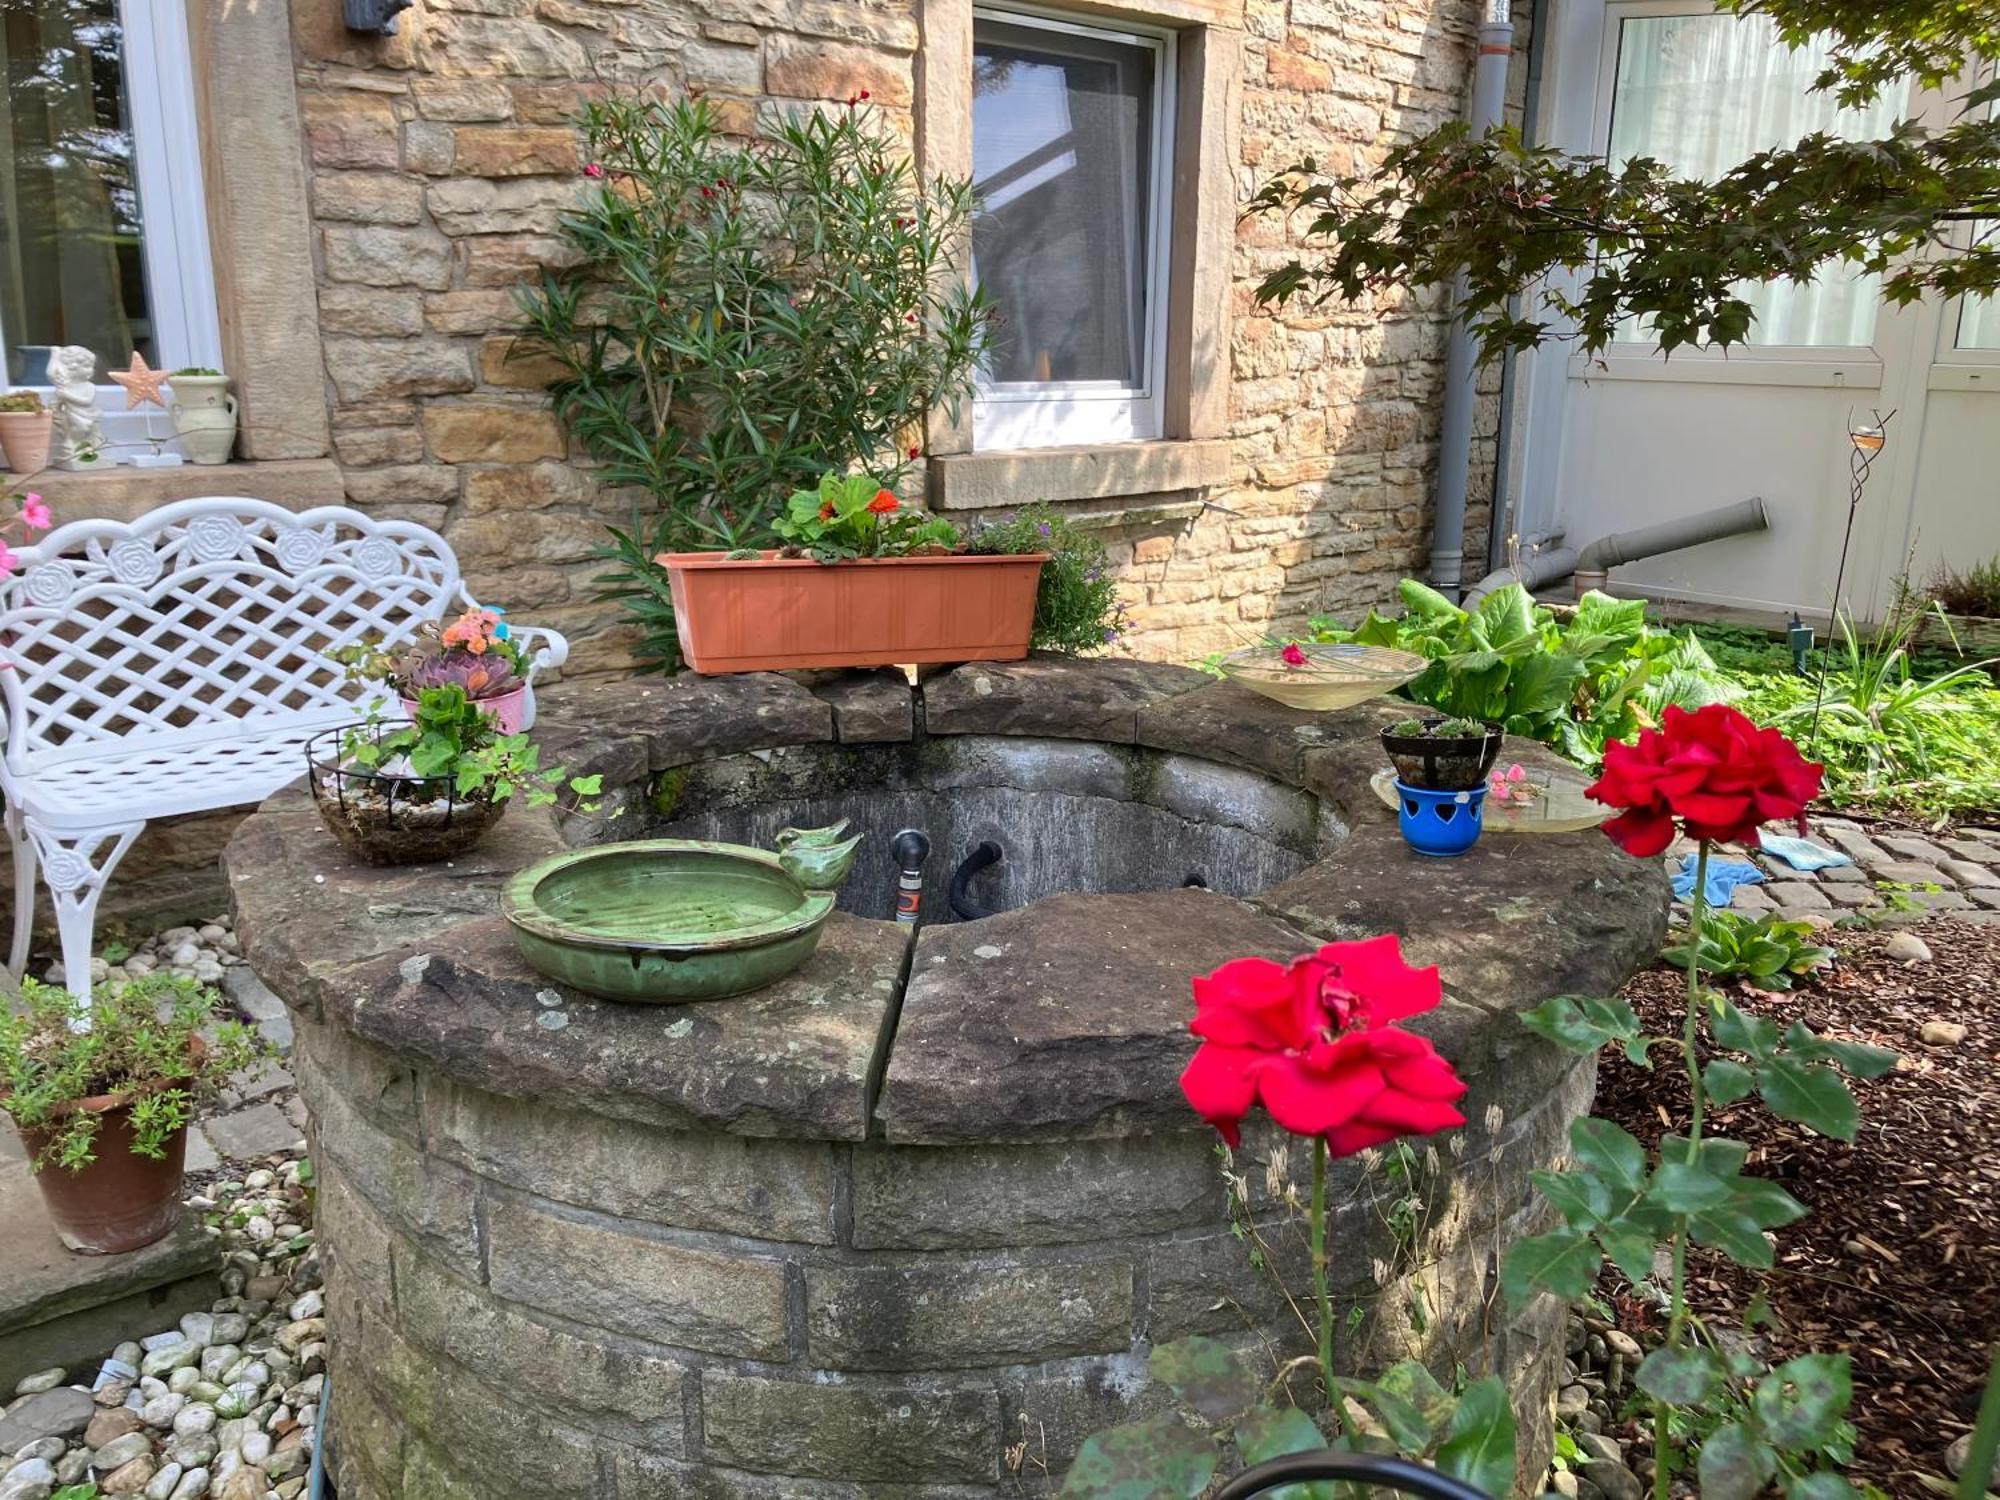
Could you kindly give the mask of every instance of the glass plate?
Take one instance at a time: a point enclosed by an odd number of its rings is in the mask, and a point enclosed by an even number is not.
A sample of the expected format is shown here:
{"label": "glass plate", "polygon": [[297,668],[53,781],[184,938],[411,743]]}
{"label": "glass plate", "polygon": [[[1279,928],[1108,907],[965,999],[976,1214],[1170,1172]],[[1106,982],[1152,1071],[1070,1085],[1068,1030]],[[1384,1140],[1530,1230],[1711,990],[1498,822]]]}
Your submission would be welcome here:
{"label": "glass plate", "polygon": [[1386,648],[1348,644],[1301,645],[1308,662],[1296,667],[1284,662],[1282,646],[1263,645],[1231,654],[1221,662],[1222,671],[1231,680],[1287,706],[1312,711],[1324,711],[1348,707],[1391,692],[1420,675],[1429,664],[1421,655]]}
{"label": "glass plate", "polygon": [[[1491,833],[1545,834],[1573,832],[1596,827],[1614,815],[1615,809],[1588,799],[1583,793],[1596,779],[1580,770],[1526,766],[1523,781],[1515,785],[1536,787],[1540,794],[1525,802],[1498,800],[1489,793],[1484,805],[1484,828]],[[1396,809],[1395,770],[1385,766],[1372,777],[1370,785],[1385,805]],[[1504,773],[1505,765],[1495,769]]]}

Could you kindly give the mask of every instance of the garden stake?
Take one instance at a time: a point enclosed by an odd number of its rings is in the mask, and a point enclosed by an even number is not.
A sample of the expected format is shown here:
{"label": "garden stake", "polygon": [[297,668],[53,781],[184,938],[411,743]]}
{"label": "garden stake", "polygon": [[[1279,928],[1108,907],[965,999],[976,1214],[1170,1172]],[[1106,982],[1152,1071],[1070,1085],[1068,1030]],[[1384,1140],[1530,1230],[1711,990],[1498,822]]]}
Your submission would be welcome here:
{"label": "garden stake", "polygon": [[1850,420],[1850,501],[1837,568],[1829,616],[1828,640],[1822,649],[1813,714],[1804,750],[1809,756],[1815,752],[1834,628],[1839,619],[1840,604],[1852,533],[1873,462],[1886,446],[1886,428],[1898,412],[1893,409],[1886,414],[1874,411],[1875,422],[1872,427],[1853,427]]}

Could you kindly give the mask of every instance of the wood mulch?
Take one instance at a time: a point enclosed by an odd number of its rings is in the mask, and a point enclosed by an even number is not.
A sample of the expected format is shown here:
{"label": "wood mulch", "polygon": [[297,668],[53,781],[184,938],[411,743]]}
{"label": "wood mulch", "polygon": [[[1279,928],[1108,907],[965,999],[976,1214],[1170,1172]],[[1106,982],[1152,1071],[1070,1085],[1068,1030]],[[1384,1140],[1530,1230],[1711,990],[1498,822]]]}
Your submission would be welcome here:
{"label": "wood mulch", "polygon": [[[1836,967],[1791,994],[1736,993],[1736,1003],[1787,1024],[1797,1018],[1822,1035],[1889,1047],[1903,1056],[1895,1073],[1856,1087],[1863,1123],[1854,1145],[1828,1140],[1772,1116],[1754,1097],[1713,1115],[1707,1128],[1751,1145],[1748,1171],[1775,1179],[1808,1207],[1808,1217],[1777,1232],[1776,1270],[1754,1273],[1698,1249],[1691,1259],[1691,1304],[1714,1324],[1735,1322],[1760,1291],[1780,1321],[1768,1334],[1773,1361],[1812,1351],[1845,1351],[1853,1357],[1856,1396],[1850,1413],[1861,1435],[1850,1474],[1895,1495],[1934,1495],[1922,1476],[1944,1477],[1943,1449],[1971,1426],[2000,1324],[2000,927],[1937,919],[1914,928],[1934,957],[1906,968],[1882,955],[1889,933],[1842,928],[1830,936],[1842,955]],[[1656,1050],[1656,1068],[1642,1071],[1614,1052],[1606,1054],[1596,1109],[1647,1141],[1687,1125],[1687,1090],[1675,1058]],[[1657,967],[1635,977],[1624,992],[1652,1032],[1677,1034],[1686,980],[1677,971]],[[1930,1019],[1963,1024],[1966,1038],[1954,1046],[1926,1046],[1919,1034]],[[1619,1314],[1639,1336],[1658,1332],[1650,1309],[1630,1297],[1618,1297]]]}

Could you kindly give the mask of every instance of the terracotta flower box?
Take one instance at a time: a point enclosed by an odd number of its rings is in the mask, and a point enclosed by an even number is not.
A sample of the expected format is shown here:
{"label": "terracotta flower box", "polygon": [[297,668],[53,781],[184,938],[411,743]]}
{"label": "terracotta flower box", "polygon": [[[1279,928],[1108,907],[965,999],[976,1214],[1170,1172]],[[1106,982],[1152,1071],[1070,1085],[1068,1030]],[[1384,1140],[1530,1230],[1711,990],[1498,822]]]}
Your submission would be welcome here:
{"label": "terracotta flower box", "polygon": [[830,564],[768,552],[751,559],[712,553],[662,553],[654,560],[668,571],[679,640],[688,667],[705,674],[804,668],[858,667],[1024,658],[1028,653],[1040,573],[1048,553],[1005,556],[950,554],[848,560]]}

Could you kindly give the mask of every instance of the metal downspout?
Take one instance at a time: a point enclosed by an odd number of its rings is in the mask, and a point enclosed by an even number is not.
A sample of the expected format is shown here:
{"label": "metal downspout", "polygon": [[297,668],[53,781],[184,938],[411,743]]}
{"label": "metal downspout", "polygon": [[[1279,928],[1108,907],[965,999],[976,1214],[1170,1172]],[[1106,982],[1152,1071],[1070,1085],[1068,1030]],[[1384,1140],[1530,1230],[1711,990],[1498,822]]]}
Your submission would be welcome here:
{"label": "metal downspout", "polygon": [[[1486,569],[1489,575],[1509,562],[1509,550],[1520,529],[1514,509],[1518,498],[1508,481],[1514,437],[1514,415],[1519,385],[1517,351],[1509,350],[1503,357],[1492,498],[1490,509]],[[1549,0],[1532,0],[1528,59],[1524,90],[1521,136],[1525,145],[1535,145],[1539,119],[1540,92],[1546,54],[1546,34],[1549,28]],[[1518,294],[1509,299],[1509,314],[1518,316],[1523,298]]]}
{"label": "metal downspout", "polygon": [[[1467,280],[1462,274],[1454,278],[1449,305],[1454,314],[1447,344],[1438,479],[1430,576],[1433,587],[1456,602],[1463,583],[1465,517],[1471,446],[1471,427],[1476,388],[1473,337],[1459,312],[1467,294]],[[1506,79],[1512,51],[1513,30],[1509,0],[1487,0],[1481,26],[1469,125],[1476,138],[1503,122]]]}

